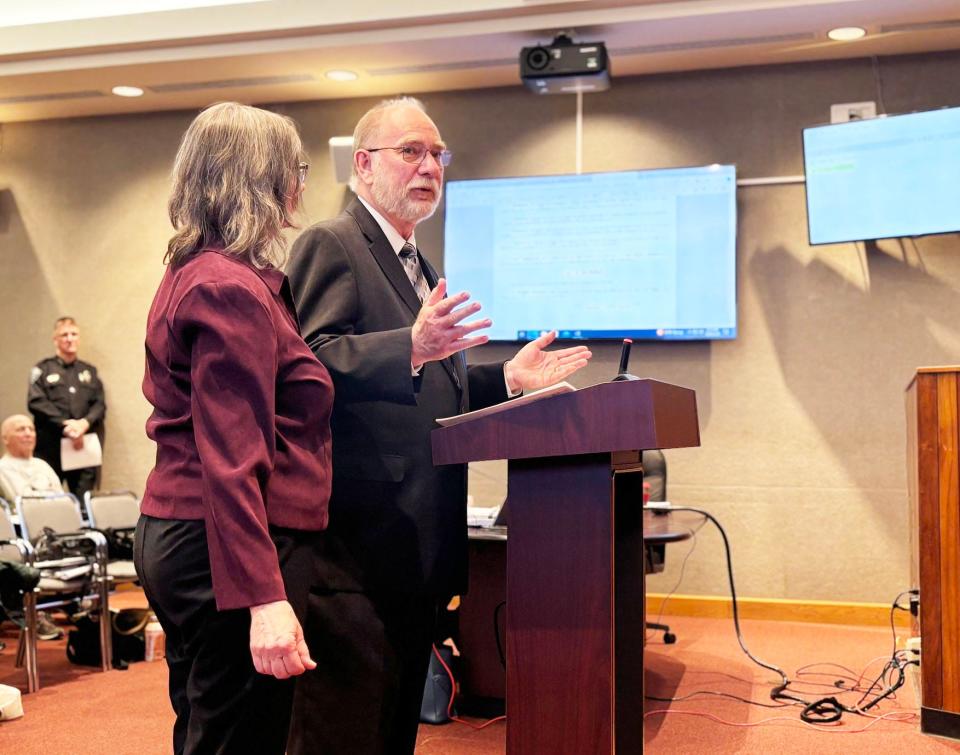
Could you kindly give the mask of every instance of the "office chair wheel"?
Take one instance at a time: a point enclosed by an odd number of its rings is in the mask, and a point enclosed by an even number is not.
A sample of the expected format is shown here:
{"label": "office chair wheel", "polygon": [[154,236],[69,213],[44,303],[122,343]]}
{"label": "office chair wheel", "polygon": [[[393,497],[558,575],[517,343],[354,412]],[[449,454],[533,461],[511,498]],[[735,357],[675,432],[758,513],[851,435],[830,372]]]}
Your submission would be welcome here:
{"label": "office chair wheel", "polygon": [[676,635],[671,632],[664,632],[664,644],[674,644],[676,641]]}

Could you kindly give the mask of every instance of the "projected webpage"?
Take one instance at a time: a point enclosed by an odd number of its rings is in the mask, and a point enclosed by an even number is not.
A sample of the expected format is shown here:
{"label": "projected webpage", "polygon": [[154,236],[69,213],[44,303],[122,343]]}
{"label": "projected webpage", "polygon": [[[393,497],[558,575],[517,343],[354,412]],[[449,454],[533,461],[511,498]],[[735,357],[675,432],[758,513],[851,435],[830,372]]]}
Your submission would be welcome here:
{"label": "projected webpage", "polygon": [[960,230],[960,204],[957,200],[957,181],[960,174],[960,107],[885,118],[881,118],[805,129],[803,134],[810,243],[817,244],[941,233]]}
{"label": "projected webpage", "polygon": [[711,166],[703,168],[589,174],[577,176],[513,178],[450,182],[446,189],[445,270],[451,291],[468,290],[495,322],[489,333],[491,340],[530,340],[546,330],[559,329],[561,338],[727,339],[736,337],[736,236],[735,167]]}

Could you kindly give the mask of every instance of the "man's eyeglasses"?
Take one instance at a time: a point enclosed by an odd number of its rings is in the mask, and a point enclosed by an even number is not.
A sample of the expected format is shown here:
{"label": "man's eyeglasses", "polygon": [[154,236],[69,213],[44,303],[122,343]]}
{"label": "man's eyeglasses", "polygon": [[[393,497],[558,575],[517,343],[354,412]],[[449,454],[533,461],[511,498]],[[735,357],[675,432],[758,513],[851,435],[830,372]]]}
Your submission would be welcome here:
{"label": "man's eyeglasses", "polygon": [[306,179],[309,169],[309,163],[300,162],[298,165],[298,175],[300,184],[304,186]]}
{"label": "man's eyeglasses", "polygon": [[375,152],[383,150],[391,150],[397,152],[405,162],[419,165],[424,161],[428,153],[432,156],[437,163],[443,167],[447,167],[450,163],[452,159],[452,153],[450,150],[437,148],[429,149],[423,144],[415,143],[394,147],[365,148],[365,151],[371,152]]}

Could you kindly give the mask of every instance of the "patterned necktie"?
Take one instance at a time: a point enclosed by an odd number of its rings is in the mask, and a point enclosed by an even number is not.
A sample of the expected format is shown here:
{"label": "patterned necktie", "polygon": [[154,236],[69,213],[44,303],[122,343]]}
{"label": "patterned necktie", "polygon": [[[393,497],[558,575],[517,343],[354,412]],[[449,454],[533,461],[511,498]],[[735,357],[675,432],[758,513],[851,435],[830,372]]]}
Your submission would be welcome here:
{"label": "patterned necktie", "polygon": [[[408,242],[400,250],[399,255],[412,286],[422,304],[430,292],[430,287],[426,279],[418,257],[417,249]],[[458,359],[463,361],[462,352],[448,358],[451,364],[453,381],[459,390],[461,384],[453,362]]]}
{"label": "patterned necktie", "polygon": [[430,292],[430,288],[423,272],[422,267],[418,258],[417,250],[413,245],[408,242],[402,248],[398,254],[404,266],[406,274],[412,285],[421,303],[426,299]]}

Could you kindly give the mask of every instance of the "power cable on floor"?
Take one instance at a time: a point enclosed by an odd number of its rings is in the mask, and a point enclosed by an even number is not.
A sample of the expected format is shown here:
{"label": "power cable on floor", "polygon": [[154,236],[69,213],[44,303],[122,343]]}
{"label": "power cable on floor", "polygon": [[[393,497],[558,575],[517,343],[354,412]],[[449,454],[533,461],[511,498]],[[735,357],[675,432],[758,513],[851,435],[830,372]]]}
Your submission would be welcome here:
{"label": "power cable on floor", "polygon": [[707,511],[692,507],[671,506],[670,511],[686,511],[702,515],[716,526],[721,536],[725,551],[734,626],[740,648],[749,659],[761,667],[776,673],[781,677],[781,683],[771,691],[770,696],[780,706],[761,703],[727,693],[697,691],[680,698],[657,698],[648,695],[648,699],[666,702],[674,702],[688,699],[699,694],[711,694],[740,700],[747,703],[764,707],[804,706],[799,717],[804,723],[814,725],[832,724],[838,722],[844,713],[864,715],[881,701],[892,696],[904,684],[906,668],[911,665],[919,665],[919,661],[912,657],[908,651],[897,651],[896,646],[896,633],[894,615],[895,610],[910,610],[898,604],[903,595],[916,595],[917,591],[913,590],[901,592],[892,602],[890,622],[893,635],[893,652],[878,676],[865,690],[861,690],[859,679],[853,689],[838,687],[843,692],[862,692],[860,699],[853,705],[845,704],[835,696],[827,696],[817,699],[809,700],[790,691],[791,681],[782,669],[759,659],[750,652],[744,641],[739,620],[739,613],[729,540],[724,529],[717,519]]}

